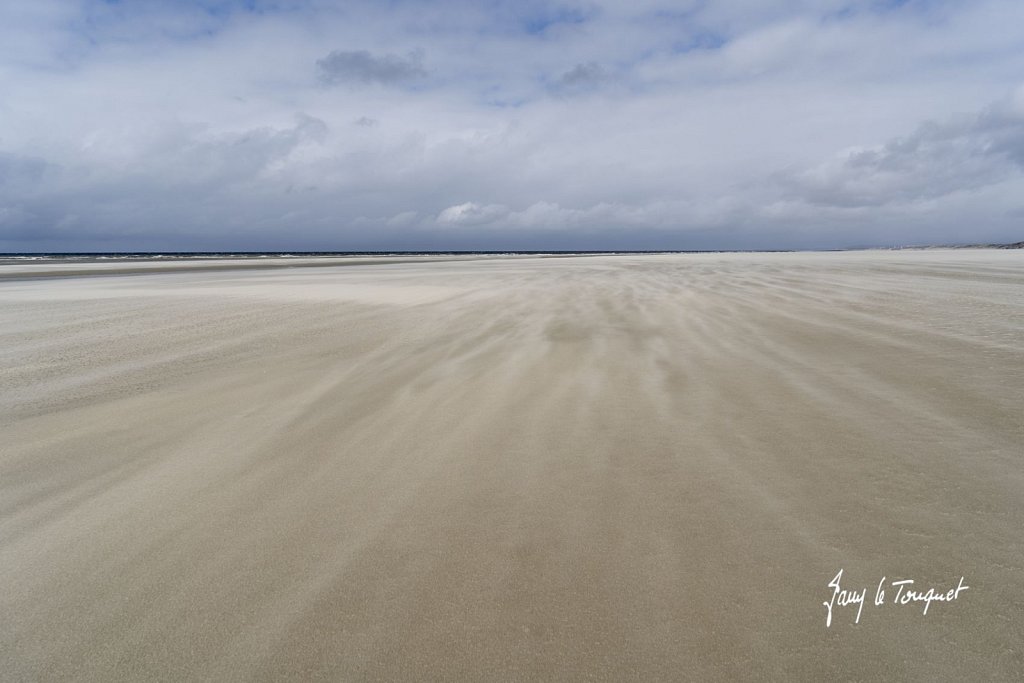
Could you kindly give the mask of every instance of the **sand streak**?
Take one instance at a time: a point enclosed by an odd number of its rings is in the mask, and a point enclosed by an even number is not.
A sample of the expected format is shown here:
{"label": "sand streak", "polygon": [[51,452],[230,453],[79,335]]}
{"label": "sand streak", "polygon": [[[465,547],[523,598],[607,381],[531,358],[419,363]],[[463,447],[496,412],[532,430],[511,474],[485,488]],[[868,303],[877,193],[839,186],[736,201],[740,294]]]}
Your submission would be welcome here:
{"label": "sand streak", "polygon": [[[936,252],[640,256],[398,263],[339,268],[213,270],[0,282],[0,678],[11,680],[265,679],[826,680],[987,680],[1024,678],[1024,252]],[[858,626],[845,610],[825,629],[827,583],[841,567],[851,586],[874,585],[884,576],[946,587],[963,575],[970,588],[956,603],[865,608]]]}

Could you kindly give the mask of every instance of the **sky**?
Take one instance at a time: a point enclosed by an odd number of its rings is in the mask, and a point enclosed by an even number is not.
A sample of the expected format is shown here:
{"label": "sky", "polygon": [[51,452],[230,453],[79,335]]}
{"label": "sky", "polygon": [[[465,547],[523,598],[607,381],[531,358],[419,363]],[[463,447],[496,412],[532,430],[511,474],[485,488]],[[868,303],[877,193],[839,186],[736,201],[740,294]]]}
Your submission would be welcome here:
{"label": "sky", "polygon": [[436,0],[0,0],[0,252],[286,250],[566,250],[789,249],[1017,241],[1024,239],[1024,4],[1018,0],[568,0],[564,2]]}

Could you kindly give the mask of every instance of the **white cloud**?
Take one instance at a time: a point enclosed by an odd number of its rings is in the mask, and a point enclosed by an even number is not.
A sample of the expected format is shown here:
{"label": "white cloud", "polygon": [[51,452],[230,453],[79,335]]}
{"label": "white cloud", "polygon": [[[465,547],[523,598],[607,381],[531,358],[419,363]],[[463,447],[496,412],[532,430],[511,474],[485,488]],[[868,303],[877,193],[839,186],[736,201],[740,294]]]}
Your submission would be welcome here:
{"label": "white cloud", "polygon": [[506,206],[495,204],[482,205],[472,202],[467,202],[446,208],[437,215],[437,223],[442,225],[475,226],[488,224],[506,217],[509,212]]}

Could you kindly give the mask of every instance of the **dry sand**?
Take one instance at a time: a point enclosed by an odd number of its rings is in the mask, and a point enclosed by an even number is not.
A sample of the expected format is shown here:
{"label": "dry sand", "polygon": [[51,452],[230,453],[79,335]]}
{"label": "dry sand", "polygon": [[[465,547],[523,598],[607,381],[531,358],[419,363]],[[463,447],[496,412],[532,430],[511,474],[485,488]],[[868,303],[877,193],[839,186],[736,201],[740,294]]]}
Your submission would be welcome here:
{"label": "dry sand", "polygon": [[[283,679],[646,680],[1020,680],[1024,664],[1024,252],[966,251],[638,256],[396,263],[339,268],[216,270],[0,282],[0,675],[4,680]],[[900,605],[872,603],[879,580],[913,579],[919,587],[955,588],[961,575],[969,587],[954,602]],[[841,568],[844,587],[868,590],[858,625],[855,607],[838,608],[826,629],[827,584]]]}

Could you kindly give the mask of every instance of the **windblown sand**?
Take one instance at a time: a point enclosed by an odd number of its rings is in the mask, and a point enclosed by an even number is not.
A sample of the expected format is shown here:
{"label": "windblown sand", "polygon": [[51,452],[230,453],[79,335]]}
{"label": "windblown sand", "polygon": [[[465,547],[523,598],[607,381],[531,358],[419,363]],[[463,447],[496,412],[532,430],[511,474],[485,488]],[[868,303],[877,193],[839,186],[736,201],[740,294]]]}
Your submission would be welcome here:
{"label": "windblown sand", "polygon": [[[342,267],[175,270],[19,280],[31,266],[0,266],[0,317],[0,678],[7,680],[390,680],[829,680],[1020,680],[1024,675],[1024,252],[960,251],[634,256],[387,263]],[[892,604],[873,605],[877,583],[911,578],[919,588],[954,589],[962,575],[968,588],[952,602]],[[843,588],[868,590],[865,607],[837,607],[827,628],[828,584],[841,568]]]}

